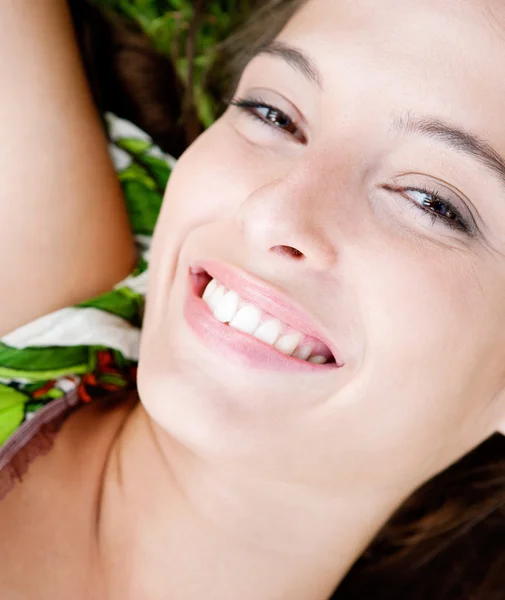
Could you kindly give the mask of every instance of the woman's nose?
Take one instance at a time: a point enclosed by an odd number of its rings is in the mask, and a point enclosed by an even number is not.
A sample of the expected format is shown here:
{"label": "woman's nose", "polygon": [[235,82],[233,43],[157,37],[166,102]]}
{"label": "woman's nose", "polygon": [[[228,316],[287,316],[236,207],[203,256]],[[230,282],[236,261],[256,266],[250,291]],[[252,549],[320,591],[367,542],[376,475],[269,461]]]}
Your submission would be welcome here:
{"label": "woman's nose", "polygon": [[[288,260],[302,262],[311,269],[323,271],[328,270],[335,263],[337,256],[335,242],[330,236],[331,228],[328,218],[332,211],[325,211],[325,199],[318,196],[318,183],[307,184],[298,177],[287,176],[270,182],[256,189],[241,205],[238,216],[243,228],[246,243],[253,249],[274,253]],[[321,188],[320,193],[326,193]]]}

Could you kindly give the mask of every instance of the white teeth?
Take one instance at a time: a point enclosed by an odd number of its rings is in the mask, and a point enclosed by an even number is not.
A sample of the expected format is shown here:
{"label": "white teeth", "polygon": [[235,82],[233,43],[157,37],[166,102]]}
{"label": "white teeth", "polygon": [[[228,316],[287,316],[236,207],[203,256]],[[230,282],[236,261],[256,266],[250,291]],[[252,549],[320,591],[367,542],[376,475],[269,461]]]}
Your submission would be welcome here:
{"label": "white teeth", "polygon": [[236,314],[230,324],[230,326],[238,330],[252,335],[259,326],[262,316],[262,312],[257,308],[251,305],[245,305]]}
{"label": "white teeth", "polygon": [[306,344],[296,349],[292,356],[295,358],[306,361],[310,356],[312,352],[312,347],[310,344]]}
{"label": "white teeth", "polygon": [[275,344],[275,348],[284,354],[291,356],[297,347],[301,340],[301,334],[289,334],[281,337]]}
{"label": "white teeth", "polygon": [[214,310],[214,315],[216,319],[224,323],[231,321],[237,312],[240,300],[240,296],[234,291],[230,290],[220,300]]}
{"label": "white teeth", "polygon": [[226,289],[220,284],[217,289],[208,297],[206,301],[211,310],[214,311],[226,293]]}
{"label": "white teeth", "polygon": [[277,340],[280,334],[282,328],[282,324],[278,321],[273,319],[267,321],[260,325],[253,335],[258,339],[266,343],[273,345]]}
{"label": "white teeth", "polygon": [[[281,336],[281,332],[289,327],[276,319],[268,318],[262,324],[263,312],[252,304],[244,304],[238,293],[232,290],[227,290],[217,279],[212,279],[206,287],[202,297],[213,313],[215,318],[223,323],[228,323],[232,327],[238,330],[251,335],[264,342],[273,346],[279,351],[286,355],[318,365],[323,365],[329,362],[327,358],[320,355],[310,356],[312,352],[311,343],[299,346],[304,336],[300,333],[292,330],[287,334]],[[240,303],[243,304],[239,310]]]}
{"label": "white teeth", "polygon": [[322,365],[327,363],[328,362],[326,358],[323,356],[316,355],[316,356],[311,357],[307,360],[311,363],[318,365]]}
{"label": "white teeth", "polygon": [[203,294],[202,299],[207,302],[207,301],[210,297],[215,292],[219,285],[218,281],[216,279],[212,279],[206,287],[206,288]]}

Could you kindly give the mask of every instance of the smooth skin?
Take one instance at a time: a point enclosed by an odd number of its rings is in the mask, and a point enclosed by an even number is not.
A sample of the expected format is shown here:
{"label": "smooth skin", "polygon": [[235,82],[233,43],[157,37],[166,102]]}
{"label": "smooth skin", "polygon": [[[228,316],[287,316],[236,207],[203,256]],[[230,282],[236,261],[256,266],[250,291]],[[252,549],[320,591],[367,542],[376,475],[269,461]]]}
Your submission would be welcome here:
{"label": "smooth skin", "polygon": [[3,83],[0,104],[0,162],[2,169],[0,192],[0,336],[42,315],[107,291],[129,273],[135,261],[134,245],[120,188],[109,158],[103,130],[93,106],[76,47],[65,1],[8,0],[1,3],[0,79]]}
{"label": "smooth skin", "polygon": [[[390,515],[417,487],[505,426],[505,190],[497,168],[474,155],[488,146],[465,144],[455,128],[474,134],[505,155],[504,99],[505,15],[501,1],[459,0],[310,0],[280,35],[281,42],[303,52],[318,73],[319,84],[277,54],[260,55],[247,66],[234,100],[253,99],[278,107],[289,119],[261,121],[265,106],[252,111],[234,106],[183,155],[170,179],[152,250],[149,296],[141,350],[139,385],[142,404],[127,403],[110,412],[93,405],[70,417],[50,454],[34,463],[27,478],[1,503],[0,520],[2,535],[0,590],[6,598],[38,598],[41,589],[53,598],[228,600],[325,600]],[[223,357],[193,334],[182,314],[189,266],[205,257],[220,260],[252,274],[285,293],[315,319],[341,352],[346,367],[320,374],[266,372]]]}

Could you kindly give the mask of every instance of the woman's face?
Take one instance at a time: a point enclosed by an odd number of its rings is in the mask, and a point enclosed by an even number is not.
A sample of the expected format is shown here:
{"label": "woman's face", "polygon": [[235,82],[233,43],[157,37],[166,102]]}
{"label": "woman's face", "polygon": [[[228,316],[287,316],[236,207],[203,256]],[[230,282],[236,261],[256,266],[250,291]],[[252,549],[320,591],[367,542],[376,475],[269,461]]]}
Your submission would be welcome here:
{"label": "woman's face", "polygon": [[[140,393],[147,410],[164,429],[195,451],[246,464],[273,476],[332,485],[336,480],[363,481],[364,486],[418,485],[499,429],[504,412],[505,358],[505,163],[505,28],[505,11],[500,1],[446,0],[309,0],[281,33],[276,44],[255,57],[246,68],[229,110],[182,156],[170,180],[152,251],[150,287],[139,374]],[[239,295],[215,292],[207,302],[199,298],[211,277]],[[295,357],[285,356],[296,346]]]}

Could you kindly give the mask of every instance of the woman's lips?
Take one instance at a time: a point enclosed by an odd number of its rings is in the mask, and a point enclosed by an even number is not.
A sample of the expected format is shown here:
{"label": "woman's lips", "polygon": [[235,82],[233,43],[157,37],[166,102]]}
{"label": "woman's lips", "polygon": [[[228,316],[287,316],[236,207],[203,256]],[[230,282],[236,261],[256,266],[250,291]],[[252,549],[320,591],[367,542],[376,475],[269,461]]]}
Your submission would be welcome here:
{"label": "woman's lips", "polygon": [[[208,346],[222,354],[232,354],[251,366],[278,370],[319,372],[343,366],[328,343],[307,316],[281,294],[250,275],[216,261],[203,261],[191,267],[189,277],[189,287],[185,307],[185,316],[193,330]],[[237,293],[242,299],[302,334],[305,340],[312,340],[315,348],[328,360],[327,364],[314,364],[311,357],[304,360],[290,356],[278,350],[274,346],[218,320],[202,297],[203,292],[211,279],[217,279],[228,289]]]}

